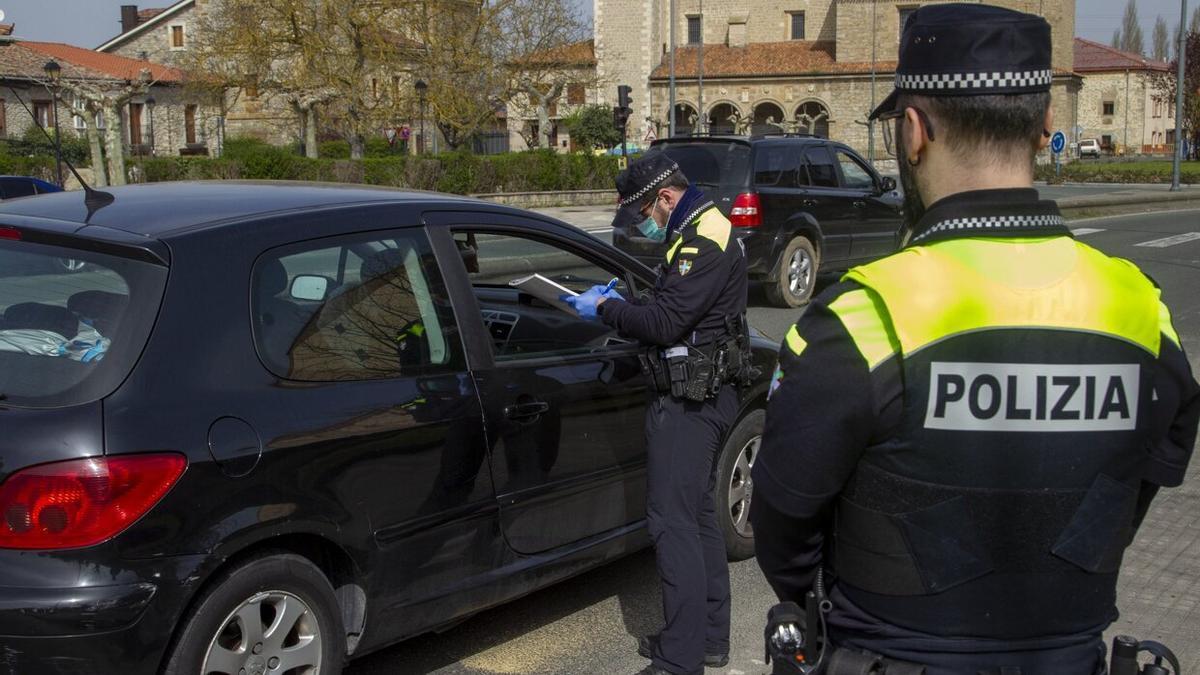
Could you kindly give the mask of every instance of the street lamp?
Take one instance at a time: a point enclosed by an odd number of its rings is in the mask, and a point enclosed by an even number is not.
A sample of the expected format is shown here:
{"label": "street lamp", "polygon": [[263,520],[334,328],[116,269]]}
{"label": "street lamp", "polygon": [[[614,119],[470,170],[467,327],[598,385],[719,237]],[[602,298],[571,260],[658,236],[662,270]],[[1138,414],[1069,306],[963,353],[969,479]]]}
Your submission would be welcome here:
{"label": "street lamp", "polygon": [[150,154],[151,156],[155,155],[154,113],[154,111],[156,104],[156,99],[152,96],[148,96],[145,101],[149,117],[149,138]]}
{"label": "street lamp", "polygon": [[64,181],[62,171],[62,162],[61,141],[58,122],[58,88],[62,67],[53,59],[44,64],[43,70],[52,84],[49,88],[52,98],[52,110],[55,140],[56,174],[59,187],[64,187]]}
{"label": "street lamp", "polygon": [[414,85],[418,96],[420,113],[420,141],[418,147],[418,154],[424,154],[425,142],[425,116],[426,99],[428,86],[425,81],[418,79]]}

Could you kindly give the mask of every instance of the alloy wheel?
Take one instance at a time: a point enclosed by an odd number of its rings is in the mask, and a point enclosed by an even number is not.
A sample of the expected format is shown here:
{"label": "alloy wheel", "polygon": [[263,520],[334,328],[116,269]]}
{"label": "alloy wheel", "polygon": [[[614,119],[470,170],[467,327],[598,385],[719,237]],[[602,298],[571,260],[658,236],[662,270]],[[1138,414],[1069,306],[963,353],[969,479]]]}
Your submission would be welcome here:
{"label": "alloy wheel", "polygon": [[321,669],[321,639],[318,621],[312,609],[296,595],[282,591],[268,591],[257,594],[246,600],[228,615],[209,644],[201,671],[202,675],[316,675]]}

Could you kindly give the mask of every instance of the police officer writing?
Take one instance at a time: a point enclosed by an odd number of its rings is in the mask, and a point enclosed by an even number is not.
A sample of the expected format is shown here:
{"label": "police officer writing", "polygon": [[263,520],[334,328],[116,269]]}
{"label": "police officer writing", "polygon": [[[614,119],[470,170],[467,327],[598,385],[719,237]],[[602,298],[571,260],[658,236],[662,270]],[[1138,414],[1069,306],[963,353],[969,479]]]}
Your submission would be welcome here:
{"label": "police officer writing", "polygon": [[671,242],[651,296],[630,302],[601,285],[569,300],[583,317],[595,317],[648,347],[641,360],[654,389],[647,418],[647,521],[662,584],[665,625],[660,634],[640,639],[638,652],[653,661],[642,673],[700,673],[705,666],[720,667],[727,663],[729,648],[730,591],[725,548],[713,498],[716,473],[714,458],[736,413],[737,393],[728,383],[747,374],[737,364],[750,362],[738,346],[745,343],[747,276],[744,252],[727,219],[701,190],[689,185],[676,163],[660,152],[650,152],[617,177],[620,205],[612,226],[637,229],[653,240]]}
{"label": "police officer writing", "polygon": [[912,236],[900,253],[852,270],[818,297],[784,338],[760,451],[753,469],[755,490],[751,513],[758,563],[780,599],[800,601],[822,575],[832,607],[824,617],[831,646],[826,665],[864,652],[915,665],[904,672],[1087,675],[1104,671],[1102,633],[1116,618],[1115,585],[1123,554],[1159,488],[1181,485],[1195,443],[1200,392],[1156,284],[1130,262],[1110,257],[1074,239],[1053,202],[1040,200],[1031,185],[1035,153],[1046,146],[1052,124],[1049,94],[1052,76],[1050,26],[1040,17],[983,5],[947,4],[922,7],[911,16],[902,34],[895,90],[874,113],[898,162]]}

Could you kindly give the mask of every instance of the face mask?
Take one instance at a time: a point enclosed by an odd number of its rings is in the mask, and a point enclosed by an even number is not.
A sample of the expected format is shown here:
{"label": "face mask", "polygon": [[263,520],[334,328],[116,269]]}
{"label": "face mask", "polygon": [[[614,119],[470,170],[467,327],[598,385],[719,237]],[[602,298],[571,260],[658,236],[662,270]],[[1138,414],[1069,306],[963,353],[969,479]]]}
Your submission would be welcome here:
{"label": "face mask", "polygon": [[667,232],[665,227],[659,225],[654,218],[654,211],[657,207],[658,201],[657,198],[648,218],[637,226],[638,230],[646,237],[652,241],[658,243],[665,241]]}

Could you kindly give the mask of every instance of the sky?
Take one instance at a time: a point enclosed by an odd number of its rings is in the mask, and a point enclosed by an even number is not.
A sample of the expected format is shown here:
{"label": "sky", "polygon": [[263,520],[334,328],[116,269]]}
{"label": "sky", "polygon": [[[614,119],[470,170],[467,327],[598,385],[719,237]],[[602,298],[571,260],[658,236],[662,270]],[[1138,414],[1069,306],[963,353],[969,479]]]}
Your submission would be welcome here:
{"label": "sky", "polygon": [[[16,23],[16,35],[26,39],[67,43],[85,47],[96,47],[119,33],[119,7],[123,4],[134,4],[138,0],[0,0],[0,9],[5,15],[4,23]],[[1114,31],[1120,25],[1127,0],[1076,0],[1076,35],[1108,44]],[[1174,27],[1179,21],[1180,0],[1138,0],[1137,5],[1140,22],[1144,32],[1144,43],[1149,46],[1156,17],[1161,14],[1167,21],[1169,29]],[[153,0],[138,5],[143,8],[170,5],[172,0]],[[590,15],[592,0],[572,0]],[[1197,0],[1191,0],[1189,10],[1198,4]]]}

